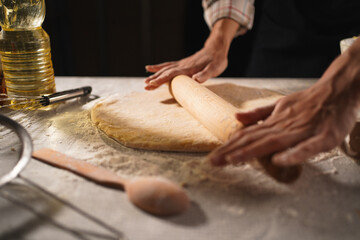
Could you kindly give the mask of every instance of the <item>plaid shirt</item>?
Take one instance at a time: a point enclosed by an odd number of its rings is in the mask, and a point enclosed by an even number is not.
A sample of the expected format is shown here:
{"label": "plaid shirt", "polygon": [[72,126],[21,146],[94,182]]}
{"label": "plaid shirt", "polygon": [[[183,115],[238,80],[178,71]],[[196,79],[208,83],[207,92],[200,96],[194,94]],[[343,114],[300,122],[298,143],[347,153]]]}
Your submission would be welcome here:
{"label": "plaid shirt", "polygon": [[240,35],[244,34],[247,30],[252,28],[254,16],[255,9],[254,8],[254,0],[203,0],[202,3],[204,10],[204,17],[206,22],[210,28],[213,26],[216,21],[222,18],[230,18],[234,20],[240,24],[240,27],[236,35]]}

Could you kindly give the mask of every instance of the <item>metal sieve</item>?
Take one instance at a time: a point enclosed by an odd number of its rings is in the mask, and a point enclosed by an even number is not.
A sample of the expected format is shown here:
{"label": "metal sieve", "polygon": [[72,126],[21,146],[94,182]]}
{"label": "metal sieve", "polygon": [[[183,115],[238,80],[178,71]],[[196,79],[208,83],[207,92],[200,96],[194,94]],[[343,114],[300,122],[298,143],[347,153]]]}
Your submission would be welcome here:
{"label": "metal sieve", "polygon": [[[32,213],[37,217],[51,224],[59,229],[80,239],[124,239],[123,234],[102,221],[82,210],[73,204],[58,197],[36,183],[24,177],[20,174],[32,158],[33,146],[32,140],[28,132],[20,124],[8,117],[0,114],[0,197],[5,199],[14,204]],[[75,229],[53,219],[45,213],[38,210],[34,203],[30,203],[23,199],[21,194],[17,197],[13,196],[13,192],[7,191],[16,185],[18,189],[21,188],[21,184],[15,184],[15,179],[20,180],[23,182],[22,186],[28,186],[43,194],[45,196],[54,200],[71,209],[83,217],[99,226],[109,233],[101,233],[92,231]],[[0,231],[0,238],[4,237]],[[5,238],[14,236],[5,236]]]}

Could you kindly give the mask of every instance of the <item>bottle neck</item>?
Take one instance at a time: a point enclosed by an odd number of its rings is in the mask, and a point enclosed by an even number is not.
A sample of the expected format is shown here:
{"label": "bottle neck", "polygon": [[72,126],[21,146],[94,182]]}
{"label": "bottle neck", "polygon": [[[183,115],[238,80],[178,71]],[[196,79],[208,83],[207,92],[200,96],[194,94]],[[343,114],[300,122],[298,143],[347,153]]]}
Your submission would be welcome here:
{"label": "bottle neck", "polygon": [[0,9],[0,21],[1,27],[8,31],[9,29],[18,30],[29,29],[33,29],[41,26],[44,20],[45,16],[45,0],[1,0]]}

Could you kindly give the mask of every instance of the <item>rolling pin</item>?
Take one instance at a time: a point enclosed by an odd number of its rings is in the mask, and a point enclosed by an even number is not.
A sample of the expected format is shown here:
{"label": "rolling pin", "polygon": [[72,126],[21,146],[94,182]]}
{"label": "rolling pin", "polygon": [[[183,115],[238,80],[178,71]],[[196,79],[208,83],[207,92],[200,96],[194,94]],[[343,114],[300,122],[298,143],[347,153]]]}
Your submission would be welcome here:
{"label": "rolling pin", "polygon": [[[178,75],[170,82],[170,92],[179,104],[185,109],[215,136],[223,143],[229,140],[233,133],[242,128],[243,124],[236,119],[235,114],[240,110],[208,89],[189,77],[184,75]],[[257,159],[257,161],[265,173],[272,177],[276,180],[283,183],[290,183],[295,181],[301,174],[301,166],[295,166],[285,167],[272,164],[270,156]]]}

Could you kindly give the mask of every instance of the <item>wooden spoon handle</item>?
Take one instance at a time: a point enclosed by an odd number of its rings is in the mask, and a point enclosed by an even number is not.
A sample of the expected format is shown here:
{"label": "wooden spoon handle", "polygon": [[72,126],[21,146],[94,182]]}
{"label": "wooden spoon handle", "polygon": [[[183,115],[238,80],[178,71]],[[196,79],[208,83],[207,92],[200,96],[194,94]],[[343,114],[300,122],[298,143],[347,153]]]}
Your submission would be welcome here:
{"label": "wooden spoon handle", "polygon": [[32,156],[36,159],[41,161],[52,165],[59,168],[65,169],[86,178],[102,185],[118,188],[124,189],[127,181],[113,173],[104,169],[100,167],[95,166],[83,161],[78,160],[66,155],[51,149],[45,148],[33,152]]}
{"label": "wooden spoon handle", "polygon": [[[225,142],[229,139],[234,132],[243,127],[243,125],[235,118],[235,114],[240,111],[237,108],[194,80],[181,74],[173,79],[170,84],[170,91],[179,104],[184,108],[196,119],[220,140],[220,141]],[[282,167],[272,164],[270,157],[258,159],[259,163],[268,175],[281,182],[288,183],[295,181],[299,176],[301,172],[301,166],[286,167]]]}

